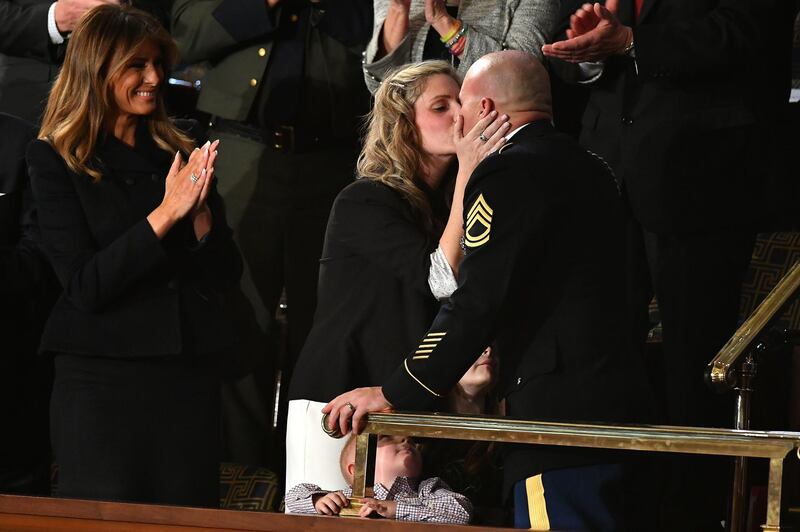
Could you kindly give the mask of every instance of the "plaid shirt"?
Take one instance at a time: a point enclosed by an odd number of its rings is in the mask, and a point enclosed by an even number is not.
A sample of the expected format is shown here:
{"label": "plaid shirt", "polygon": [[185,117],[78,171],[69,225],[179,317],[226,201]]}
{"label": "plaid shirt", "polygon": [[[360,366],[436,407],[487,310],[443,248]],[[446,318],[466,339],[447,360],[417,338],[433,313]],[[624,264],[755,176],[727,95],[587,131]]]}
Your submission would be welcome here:
{"label": "plaid shirt", "polygon": [[[393,500],[397,502],[396,519],[407,521],[458,524],[468,524],[471,518],[473,507],[468,498],[452,491],[446,483],[437,477],[427,479],[418,484],[416,480],[408,477],[397,477],[388,491],[380,482],[374,486],[374,498],[380,500]],[[286,508],[291,513],[316,514],[313,499],[314,495],[331,493],[312,484],[299,484],[288,491],[285,500]],[[352,497],[352,489],[348,487],[341,492],[347,497]]]}

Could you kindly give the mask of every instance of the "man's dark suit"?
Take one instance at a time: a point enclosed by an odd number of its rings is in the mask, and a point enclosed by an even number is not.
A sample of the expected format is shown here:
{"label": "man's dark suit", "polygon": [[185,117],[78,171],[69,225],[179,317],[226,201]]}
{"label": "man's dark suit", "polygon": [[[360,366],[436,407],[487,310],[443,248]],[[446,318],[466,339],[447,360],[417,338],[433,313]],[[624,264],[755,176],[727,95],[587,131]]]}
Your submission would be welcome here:
{"label": "man's dark suit", "polygon": [[[19,116],[34,123],[39,123],[51,85],[58,73],[67,45],[67,41],[59,45],[53,44],[48,32],[47,18],[49,9],[54,0],[0,0],[0,111]],[[151,13],[166,25],[168,21],[167,13],[171,2],[151,0],[136,0],[133,4],[137,7]]]}
{"label": "man's dark suit", "polygon": [[634,26],[635,58],[612,56],[606,60],[602,76],[593,84],[583,123],[582,143],[605,158],[624,182],[634,215],[647,230],[660,234],[693,233],[742,227],[751,221],[757,178],[750,171],[755,123],[781,112],[788,102],[792,8],[789,2],[742,0],[645,0],[641,15],[634,21],[633,0],[621,0],[618,14],[623,24]]}
{"label": "man's dark suit", "polygon": [[57,74],[66,45],[54,45],[49,37],[47,23],[48,10],[53,0],[0,0],[0,111],[20,116],[35,123],[39,122],[51,84]]}
{"label": "man's dark suit", "polygon": [[[618,15],[622,23],[633,28],[635,57],[611,56],[605,60],[602,76],[593,83],[582,126],[581,143],[607,160],[621,181],[633,217],[629,231],[631,303],[642,318],[636,334],[643,345],[647,326],[646,308],[655,291],[663,327],[663,360],[655,361],[654,382],[664,412],[660,422],[677,425],[730,426],[732,403],[712,394],[703,383],[704,368],[736,327],[740,285],[750,259],[753,236],[765,205],[763,185],[771,176],[773,124],[788,101],[789,60],[792,5],[779,0],[645,0],[637,18],[633,0],[621,0]],[[703,509],[684,510],[671,506],[666,513],[698,515],[713,505],[705,504]],[[686,479],[676,483],[679,490],[702,484]],[[723,493],[705,485],[703,496],[693,499],[707,501],[710,493]],[[705,471],[705,479],[719,476]],[[720,515],[707,518],[718,523]]]}
{"label": "man's dark suit", "polygon": [[[521,419],[575,421],[641,421],[647,414],[647,397],[638,360],[629,352],[626,335],[627,314],[621,293],[624,289],[624,209],[612,176],[607,167],[564,134],[556,133],[548,121],[536,121],[519,131],[497,155],[490,156],[475,169],[465,194],[466,255],[459,269],[459,288],[443,306],[422,342],[382,387],[394,409],[428,409],[438,397],[446,394],[474,361],[474,354],[495,339],[503,366],[499,390],[506,399],[507,415]],[[505,462],[506,489],[517,481],[545,471],[595,462],[598,456],[584,451],[523,447],[509,452]]]}
{"label": "man's dark suit", "polygon": [[0,138],[4,139],[0,151],[2,163],[0,170],[0,340],[2,346],[0,360],[0,417],[7,435],[0,442],[0,492],[49,494],[49,465],[48,404],[52,371],[49,362],[36,356],[41,330],[57,290],[52,273],[40,249],[39,234],[24,158],[26,145],[36,135],[33,125],[11,116],[0,113]]}

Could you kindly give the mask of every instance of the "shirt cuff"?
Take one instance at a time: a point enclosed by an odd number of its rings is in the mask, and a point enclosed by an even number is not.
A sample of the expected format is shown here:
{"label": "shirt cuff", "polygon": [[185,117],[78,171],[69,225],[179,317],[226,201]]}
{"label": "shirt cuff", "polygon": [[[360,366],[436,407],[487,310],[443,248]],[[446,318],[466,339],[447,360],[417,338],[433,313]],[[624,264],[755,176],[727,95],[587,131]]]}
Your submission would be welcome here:
{"label": "shirt cuff", "polygon": [[66,41],[58,29],[55,18],[55,12],[56,2],[53,2],[50,6],[48,12],[47,22],[48,32],[50,39],[53,44],[58,45],[62,44]]}
{"label": "shirt cuff", "polygon": [[583,62],[578,64],[579,78],[577,83],[584,84],[588,84],[594,82],[602,75],[604,68],[604,63],[600,61],[598,62]]}
{"label": "shirt cuff", "polygon": [[430,256],[431,262],[429,270],[428,282],[432,293],[437,300],[448,299],[457,288],[457,282],[453,272],[440,245]]}

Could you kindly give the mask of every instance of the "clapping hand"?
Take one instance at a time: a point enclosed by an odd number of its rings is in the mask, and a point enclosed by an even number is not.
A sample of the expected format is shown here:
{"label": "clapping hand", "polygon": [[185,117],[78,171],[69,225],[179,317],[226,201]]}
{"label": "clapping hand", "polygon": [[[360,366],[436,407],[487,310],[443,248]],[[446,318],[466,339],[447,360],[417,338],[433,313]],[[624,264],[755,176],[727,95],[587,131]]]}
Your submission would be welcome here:
{"label": "clapping hand", "polygon": [[213,143],[207,142],[201,149],[194,149],[185,165],[180,152],[176,153],[165,182],[165,194],[160,205],[147,217],[157,236],[161,239],[170,230],[172,226],[191,212],[197,215],[207,212],[206,201],[209,192],[214,170],[213,165],[216,159],[216,154],[219,141]]}
{"label": "clapping hand", "polygon": [[583,5],[571,18],[571,28],[566,32],[569,39],[542,46],[543,55],[574,63],[598,61],[603,60],[610,56],[622,53],[633,40],[633,33],[631,28],[622,24],[616,15],[619,0],[608,0],[605,6],[598,3]]}
{"label": "clapping hand", "polygon": [[425,0],[425,8],[424,8],[426,20],[442,37],[453,29],[456,23],[456,19],[451,16],[447,10],[445,0]]}
{"label": "clapping hand", "polygon": [[569,39],[585,34],[594,29],[599,23],[601,19],[595,11],[594,4],[590,3],[584,3],[570,18],[570,27],[566,30],[566,34]]}
{"label": "clapping hand", "polygon": [[381,47],[384,55],[392,53],[398,47],[409,31],[409,13],[411,0],[390,0],[386,16],[381,33]]}

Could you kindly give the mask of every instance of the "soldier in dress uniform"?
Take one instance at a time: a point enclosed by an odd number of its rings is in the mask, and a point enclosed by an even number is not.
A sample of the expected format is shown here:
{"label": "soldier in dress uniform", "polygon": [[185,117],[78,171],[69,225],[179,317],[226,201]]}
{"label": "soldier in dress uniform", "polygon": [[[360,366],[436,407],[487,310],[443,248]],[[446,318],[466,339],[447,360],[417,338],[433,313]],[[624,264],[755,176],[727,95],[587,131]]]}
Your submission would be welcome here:
{"label": "soldier in dress uniform", "polygon": [[[613,174],[600,158],[581,148],[573,139],[553,130],[550,90],[547,72],[534,56],[518,51],[502,51],[485,56],[468,71],[460,95],[465,129],[493,110],[507,114],[514,129],[508,136],[508,144],[477,166],[464,195],[465,257],[459,270],[459,288],[443,306],[425,337],[382,387],[360,388],[337,397],[322,410],[346,433],[351,420],[357,431],[364,414],[385,409],[425,410],[451,389],[473,360],[473,353],[495,340],[505,359],[500,385],[510,417],[535,420],[629,422],[647,418],[647,392],[641,380],[640,361],[633,356],[627,341],[628,320],[624,295],[624,234],[625,213]],[[618,455],[603,451],[522,445],[509,448],[505,458],[505,494],[514,498],[516,526],[539,529],[604,530],[637,529],[630,511],[636,488],[631,467]]]}

